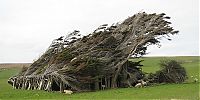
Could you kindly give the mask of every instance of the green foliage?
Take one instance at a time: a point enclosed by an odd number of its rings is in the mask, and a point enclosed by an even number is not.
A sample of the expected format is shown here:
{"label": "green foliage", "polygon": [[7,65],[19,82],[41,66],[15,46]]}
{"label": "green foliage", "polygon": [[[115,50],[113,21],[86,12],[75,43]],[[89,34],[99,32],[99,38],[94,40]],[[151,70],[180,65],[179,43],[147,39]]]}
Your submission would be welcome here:
{"label": "green foliage", "polygon": [[85,71],[81,73],[87,73],[91,75],[89,76],[93,76],[93,77],[97,75],[104,74],[103,70],[105,69],[103,67],[105,66],[99,59],[95,58],[88,58],[86,65],[86,68],[82,70]]}
{"label": "green foliage", "polygon": [[56,58],[56,62],[55,60],[56,63],[61,63],[62,62],[71,60],[73,57],[73,55],[68,51],[70,50],[64,49],[61,53],[60,52]]}
{"label": "green foliage", "polygon": [[96,38],[98,36],[102,33],[101,30],[100,32],[94,33],[93,33],[92,37]]}
{"label": "green foliage", "polygon": [[141,69],[141,66],[144,66],[140,63],[144,61],[145,60],[141,60],[139,61],[134,62],[132,61],[128,61],[128,66],[136,69]]}
{"label": "green foliage", "polygon": [[100,65],[101,65],[99,60],[95,58],[89,58],[87,61],[88,68],[89,67],[94,67]]}
{"label": "green foliage", "polygon": [[149,77],[150,78],[152,82],[167,83],[180,83],[184,82],[187,78],[187,76],[185,68],[181,66],[181,65],[178,61],[169,59],[164,59],[166,60],[161,60],[160,65],[161,69],[154,74],[150,74]]}

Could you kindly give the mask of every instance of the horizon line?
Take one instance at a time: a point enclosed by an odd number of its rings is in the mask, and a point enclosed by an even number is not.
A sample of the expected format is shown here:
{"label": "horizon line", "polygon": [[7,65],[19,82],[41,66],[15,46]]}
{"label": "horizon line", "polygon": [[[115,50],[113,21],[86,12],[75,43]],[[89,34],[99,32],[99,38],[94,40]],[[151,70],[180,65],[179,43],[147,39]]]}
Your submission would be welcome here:
{"label": "horizon line", "polygon": [[[144,57],[200,57],[200,55],[144,55],[146,56],[141,56]],[[0,64],[30,64],[34,62],[32,62],[0,62]]]}

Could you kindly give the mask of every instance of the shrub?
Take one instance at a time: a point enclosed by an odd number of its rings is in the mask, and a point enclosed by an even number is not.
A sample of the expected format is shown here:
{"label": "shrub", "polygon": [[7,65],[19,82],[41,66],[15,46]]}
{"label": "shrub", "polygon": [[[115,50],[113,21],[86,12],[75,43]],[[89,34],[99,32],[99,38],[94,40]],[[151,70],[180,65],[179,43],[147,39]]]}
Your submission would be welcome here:
{"label": "shrub", "polygon": [[160,65],[161,69],[154,74],[151,73],[148,78],[153,82],[160,83],[180,83],[184,82],[187,78],[187,76],[185,68],[181,66],[181,65],[178,61],[169,59],[164,59],[166,60],[161,60]]}

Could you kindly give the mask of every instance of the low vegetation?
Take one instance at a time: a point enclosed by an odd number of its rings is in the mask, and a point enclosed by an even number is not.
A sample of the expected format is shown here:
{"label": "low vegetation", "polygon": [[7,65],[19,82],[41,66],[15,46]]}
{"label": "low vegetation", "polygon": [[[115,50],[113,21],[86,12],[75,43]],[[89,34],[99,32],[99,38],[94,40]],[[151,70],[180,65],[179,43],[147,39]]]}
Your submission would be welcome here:
{"label": "low vegetation", "polygon": [[148,79],[153,83],[180,83],[184,82],[187,78],[187,76],[185,68],[181,66],[180,62],[179,62],[175,60],[169,59],[164,59],[166,60],[161,60],[160,63],[160,69],[158,72],[157,70],[155,74],[150,73],[148,76]]}

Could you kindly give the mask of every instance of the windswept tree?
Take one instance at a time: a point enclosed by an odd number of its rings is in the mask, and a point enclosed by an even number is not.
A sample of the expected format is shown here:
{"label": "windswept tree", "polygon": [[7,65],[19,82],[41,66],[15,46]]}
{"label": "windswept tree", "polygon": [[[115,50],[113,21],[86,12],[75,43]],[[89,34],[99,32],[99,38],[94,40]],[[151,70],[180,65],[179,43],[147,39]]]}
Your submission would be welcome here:
{"label": "windswept tree", "polygon": [[[152,45],[160,45],[160,40],[163,38],[168,38],[166,39],[170,40],[170,35],[173,35],[178,33],[180,31],[174,31],[174,29],[169,25],[172,23],[166,20],[171,18],[167,16],[166,17],[164,13],[158,14],[154,13],[152,14],[148,14],[144,12],[143,13],[139,13],[127,19],[117,27],[117,28],[113,33],[115,34],[113,35],[115,38],[119,38],[121,43],[116,49],[121,50],[126,56],[121,61],[116,64],[116,71],[113,80],[113,87],[116,87],[116,81],[119,74],[123,66],[122,66],[131,56],[135,56],[142,55],[146,54],[147,46]],[[118,34],[121,33],[123,34]],[[122,37],[125,36],[127,37]]]}
{"label": "windswept tree", "polygon": [[[14,83],[13,86],[18,88],[31,89],[36,89],[52,91],[59,90],[63,92],[64,89],[69,89],[75,91],[85,91],[98,90],[108,88],[127,87],[131,87],[135,85],[138,80],[143,78],[143,74],[140,68],[140,62],[130,62],[127,60],[131,57],[140,57],[146,54],[147,47],[150,45],[160,45],[161,39],[164,38],[170,40],[170,36],[179,33],[170,26],[171,22],[167,20],[171,18],[162,13],[160,14],[152,13],[154,14],[149,14],[142,12],[143,13],[138,13],[127,19],[121,23],[109,26],[106,24],[104,24],[99,27],[92,33],[86,36],[77,39],[73,35],[79,35],[79,31],[76,30],[70,34],[64,39],[64,43],[68,43],[60,52],[54,53],[52,49],[49,49],[36,61],[25,71],[19,75],[10,78],[9,83]],[[70,41],[67,39],[75,39],[75,41]]]}

